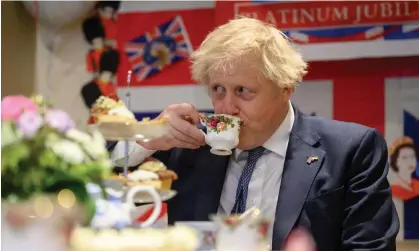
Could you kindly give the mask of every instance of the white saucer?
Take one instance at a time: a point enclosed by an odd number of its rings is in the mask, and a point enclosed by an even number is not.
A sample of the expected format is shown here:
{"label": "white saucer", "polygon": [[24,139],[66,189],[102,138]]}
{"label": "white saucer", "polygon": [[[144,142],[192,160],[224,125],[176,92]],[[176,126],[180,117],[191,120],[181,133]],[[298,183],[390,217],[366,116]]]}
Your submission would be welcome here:
{"label": "white saucer", "polygon": [[169,125],[166,123],[161,124],[157,123],[132,123],[110,122],[95,124],[87,126],[89,131],[98,130],[103,136],[107,140],[114,141],[125,140],[145,142],[166,135],[169,129]]}

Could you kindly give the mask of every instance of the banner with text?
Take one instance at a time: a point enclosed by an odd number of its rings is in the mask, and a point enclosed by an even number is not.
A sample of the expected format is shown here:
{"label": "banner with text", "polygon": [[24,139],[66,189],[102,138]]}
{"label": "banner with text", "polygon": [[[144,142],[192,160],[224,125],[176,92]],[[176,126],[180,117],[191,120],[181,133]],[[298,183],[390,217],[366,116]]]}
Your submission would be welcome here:
{"label": "banner with text", "polygon": [[409,56],[419,55],[419,1],[329,1],[325,2],[309,1],[287,2],[278,1],[278,2],[227,1],[221,1],[216,3],[215,20],[217,25],[223,24],[234,17],[241,16],[246,16],[259,19],[273,24],[291,38],[300,48],[305,58],[310,61],[323,60],[335,60],[374,57]]}

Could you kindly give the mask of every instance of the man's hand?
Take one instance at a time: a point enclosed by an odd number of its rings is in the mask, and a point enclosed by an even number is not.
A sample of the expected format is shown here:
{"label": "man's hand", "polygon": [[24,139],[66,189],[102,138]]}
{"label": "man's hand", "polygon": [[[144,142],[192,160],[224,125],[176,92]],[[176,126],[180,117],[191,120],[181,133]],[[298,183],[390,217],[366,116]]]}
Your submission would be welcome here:
{"label": "man's hand", "polygon": [[309,234],[305,231],[300,229],[297,229],[292,232],[289,235],[285,244],[284,251],[315,251],[315,244],[313,240]]}
{"label": "man's hand", "polygon": [[196,149],[206,144],[204,135],[195,125],[200,124],[200,118],[199,113],[195,107],[190,104],[184,103],[182,104],[174,104],[167,107],[157,118],[166,118],[170,126],[169,133],[163,137],[144,143],[139,143],[140,145],[149,150],[158,150],[165,151],[175,147],[182,148]]}

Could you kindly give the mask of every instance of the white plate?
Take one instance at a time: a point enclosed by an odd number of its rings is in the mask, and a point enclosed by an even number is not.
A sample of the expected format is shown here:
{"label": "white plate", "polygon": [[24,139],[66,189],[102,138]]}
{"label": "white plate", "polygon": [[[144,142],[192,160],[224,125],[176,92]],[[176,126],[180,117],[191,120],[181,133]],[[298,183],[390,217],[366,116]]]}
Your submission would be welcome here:
{"label": "white plate", "polygon": [[88,130],[98,130],[103,136],[106,140],[115,141],[124,140],[139,141],[143,141],[145,142],[166,135],[169,129],[169,125],[166,123],[161,124],[159,123],[132,123],[110,122],[95,124],[88,126]]}

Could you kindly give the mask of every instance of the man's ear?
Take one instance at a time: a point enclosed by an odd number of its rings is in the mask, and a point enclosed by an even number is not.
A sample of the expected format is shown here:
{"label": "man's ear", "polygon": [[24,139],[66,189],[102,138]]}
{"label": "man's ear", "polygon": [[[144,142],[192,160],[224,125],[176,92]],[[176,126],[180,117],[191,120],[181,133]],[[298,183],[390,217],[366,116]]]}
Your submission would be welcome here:
{"label": "man's ear", "polygon": [[284,88],[282,89],[284,93],[290,94],[294,93],[295,89],[296,88],[290,87],[286,87],[288,88]]}
{"label": "man's ear", "polygon": [[288,88],[282,88],[281,91],[282,96],[287,99],[290,99],[295,89],[296,88],[292,88],[286,87]]}

